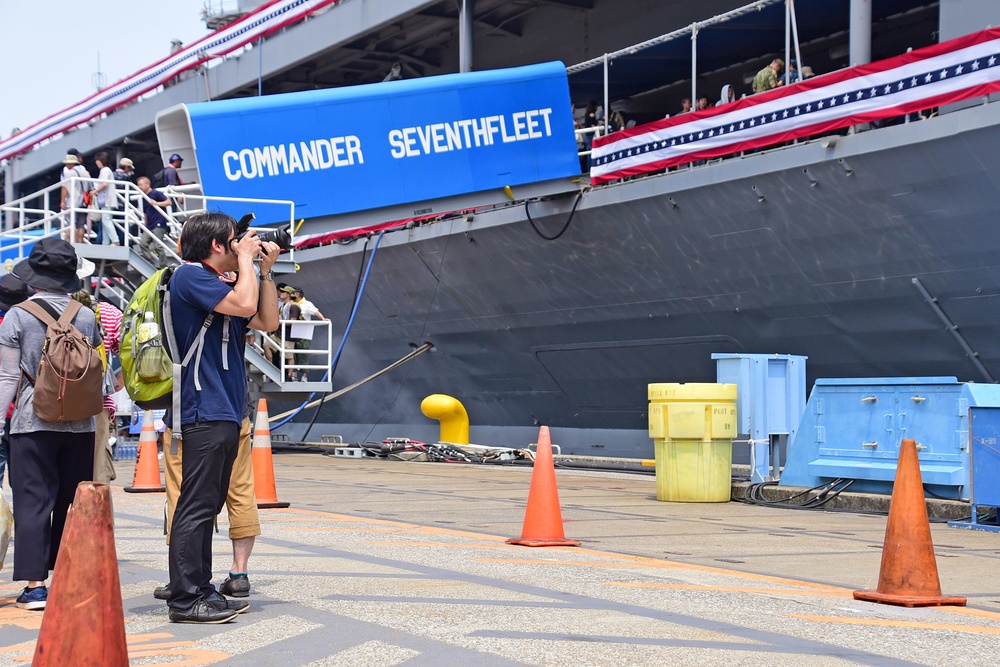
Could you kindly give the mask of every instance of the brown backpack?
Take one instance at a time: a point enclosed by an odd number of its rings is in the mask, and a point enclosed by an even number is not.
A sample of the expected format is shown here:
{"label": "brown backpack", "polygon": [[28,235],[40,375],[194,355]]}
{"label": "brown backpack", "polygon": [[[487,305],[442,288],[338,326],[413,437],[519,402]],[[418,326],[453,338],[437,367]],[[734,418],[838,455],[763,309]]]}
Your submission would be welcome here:
{"label": "brown backpack", "polygon": [[34,380],[22,369],[25,376],[34,388],[33,404],[36,416],[44,421],[59,422],[78,420],[96,416],[103,408],[103,388],[104,372],[101,357],[91,341],[71,323],[82,305],[72,299],[60,316],[47,302],[28,300],[16,306],[27,311],[47,326],[46,334],[37,376]]}

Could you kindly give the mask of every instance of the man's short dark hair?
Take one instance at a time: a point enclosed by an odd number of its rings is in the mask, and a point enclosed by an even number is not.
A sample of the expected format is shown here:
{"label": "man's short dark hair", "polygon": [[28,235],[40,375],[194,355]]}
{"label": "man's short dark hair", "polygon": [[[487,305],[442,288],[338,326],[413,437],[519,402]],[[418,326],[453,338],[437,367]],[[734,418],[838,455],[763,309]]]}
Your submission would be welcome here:
{"label": "man's short dark hair", "polygon": [[236,220],[229,215],[219,212],[208,212],[193,215],[183,225],[180,240],[180,247],[182,259],[186,261],[200,261],[209,257],[212,253],[212,242],[217,241],[225,248],[229,247],[230,234],[235,232],[236,226]]}

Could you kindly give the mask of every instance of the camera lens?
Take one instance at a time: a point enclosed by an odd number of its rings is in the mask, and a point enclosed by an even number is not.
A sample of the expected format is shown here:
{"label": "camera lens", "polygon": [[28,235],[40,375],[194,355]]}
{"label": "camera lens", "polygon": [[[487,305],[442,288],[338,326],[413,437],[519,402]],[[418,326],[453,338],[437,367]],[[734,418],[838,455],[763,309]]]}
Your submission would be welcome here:
{"label": "camera lens", "polygon": [[290,225],[278,229],[259,233],[258,236],[262,242],[274,242],[283,250],[288,250],[291,246],[291,236],[289,231]]}

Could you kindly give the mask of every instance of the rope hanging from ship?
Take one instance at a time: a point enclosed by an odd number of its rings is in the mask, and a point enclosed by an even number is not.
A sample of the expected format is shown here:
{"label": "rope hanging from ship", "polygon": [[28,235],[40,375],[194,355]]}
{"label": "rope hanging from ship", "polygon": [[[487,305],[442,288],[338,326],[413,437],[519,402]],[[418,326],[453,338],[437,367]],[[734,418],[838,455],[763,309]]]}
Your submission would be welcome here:
{"label": "rope hanging from ship", "polygon": [[566,221],[561,230],[553,236],[548,236],[542,232],[536,224],[530,213],[529,207],[530,201],[525,201],[524,207],[526,216],[534,231],[543,239],[549,241],[554,241],[563,235],[569,227],[579,204],[582,200],[583,192],[580,192],[577,196],[572,208]]}

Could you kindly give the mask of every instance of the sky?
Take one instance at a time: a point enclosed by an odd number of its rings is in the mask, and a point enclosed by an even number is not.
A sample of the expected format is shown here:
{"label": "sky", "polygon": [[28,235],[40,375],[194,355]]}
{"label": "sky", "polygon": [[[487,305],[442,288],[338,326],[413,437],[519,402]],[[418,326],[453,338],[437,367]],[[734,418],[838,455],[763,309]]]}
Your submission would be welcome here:
{"label": "sky", "polygon": [[204,5],[236,7],[235,0],[44,0],[0,0],[0,40],[4,45],[4,58],[0,66],[0,138],[8,138],[15,127],[23,129],[96,93],[92,80],[96,72],[103,71],[108,85],[128,76],[169,54],[171,40],[180,39],[186,46],[210,33],[200,16]]}

